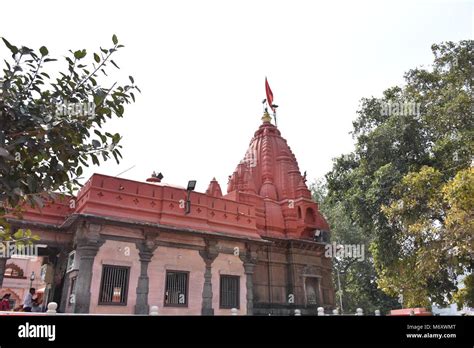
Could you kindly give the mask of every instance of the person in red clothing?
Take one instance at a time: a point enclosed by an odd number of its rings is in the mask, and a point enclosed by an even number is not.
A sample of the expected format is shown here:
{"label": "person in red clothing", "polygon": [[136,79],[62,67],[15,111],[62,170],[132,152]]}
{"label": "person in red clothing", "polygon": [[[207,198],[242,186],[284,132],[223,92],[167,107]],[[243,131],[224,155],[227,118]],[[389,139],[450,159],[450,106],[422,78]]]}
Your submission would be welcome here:
{"label": "person in red clothing", "polygon": [[8,293],[3,296],[1,301],[0,302],[0,311],[9,311],[10,309],[10,298],[11,294]]}

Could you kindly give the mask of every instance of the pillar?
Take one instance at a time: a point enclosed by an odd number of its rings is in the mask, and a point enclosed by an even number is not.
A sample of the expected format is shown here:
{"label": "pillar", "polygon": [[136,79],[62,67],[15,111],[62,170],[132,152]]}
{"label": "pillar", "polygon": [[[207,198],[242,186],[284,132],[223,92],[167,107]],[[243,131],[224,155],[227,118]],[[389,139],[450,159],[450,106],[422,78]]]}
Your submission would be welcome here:
{"label": "pillar", "polygon": [[0,257],[0,289],[3,285],[4,274],[6,269],[5,269],[8,258]]}
{"label": "pillar", "polygon": [[244,272],[246,276],[246,293],[247,307],[247,315],[253,315],[253,304],[254,300],[253,291],[253,276],[256,264],[257,264],[257,255],[256,247],[249,244],[247,244],[245,253],[241,253],[239,256],[243,262]]}
{"label": "pillar", "polygon": [[[295,288],[296,281],[295,277],[296,273],[295,266],[292,242],[289,242],[287,246],[287,251],[286,255],[287,259],[287,297],[285,301],[288,305],[289,295],[292,294],[293,296],[294,302],[290,304],[300,304],[304,303],[300,300],[300,294],[296,295],[296,286]],[[299,300],[297,303],[297,299]]]}
{"label": "pillar", "polygon": [[205,264],[204,281],[202,296],[202,304],[201,315],[214,315],[214,311],[212,302],[213,298],[212,285],[212,264],[215,259],[218,255],[216,247],[217,242],[213,241],[206,240],[206,245],[205,249],[199,252]]}
{"label": "pillar", "polygon": [[[69,285],[69,283],[65,281],[67,276],[66,271],[67,264],[68,258],[68,254],[71,250],[71,247],[60,247],[58,257],[52,258],[54,261],[54,275],[51,287],[50,302],[56,302],[60,310],[64,312],[66,308],[65,305],[67,301],[63,301],[63,289],[65,284]],[[67,286],[66,293],[67,298],[67,292],[68,288]]]}
{"label": "pillar", "polygon": [[156,243],[154,237],[150,237],[144,241],[137,242],[136,245],[139,251],[140,271],[140,277],[139,275],[136,291],[136,295],[135,314],[149,314],[149,305],[148,301],[149,287],[148,266],[158,245]]}
{"label": "pillar", "polygon": [[56,263],[54,267],[54,279],[53,283],[55,288],[52,300],[58,304],[58,308],[60,312],[66,312],[68,309],[70,298],[69,289],[70,291],[70,275],[67,271],[67,267],[69,255],[69,253],[74,250],[72,245],[67,245],[61,247]]}
{"label": "pillar", "polygon": [[248,262],[244,262],[243,267],[244,265],[244,270],[246,277],[246,287],[247,293],[246,297],[247,301],[247,315],[253,315],[253,277],[255,265],[255,263]]}
{"label": "pillar", "polygon": [[91,294],[91,284],[94,261],[98,251],[105,240],[102,239],[99,234],[101,227],[100,225],[96,225],[88,224],[88,225],[80,227],[76,233],[76,256],[78,259],[78,272],[75,289],[75,302],[73,305],[73,313],[89,313]]}
{"label": "pillar", "polygon": [[64,276],[61,292],[61,296],[59,304],[59,310],[64,313],[67,311],[67,307],[69,303],[69,291],[70,281],[69,274],[65,273]]}

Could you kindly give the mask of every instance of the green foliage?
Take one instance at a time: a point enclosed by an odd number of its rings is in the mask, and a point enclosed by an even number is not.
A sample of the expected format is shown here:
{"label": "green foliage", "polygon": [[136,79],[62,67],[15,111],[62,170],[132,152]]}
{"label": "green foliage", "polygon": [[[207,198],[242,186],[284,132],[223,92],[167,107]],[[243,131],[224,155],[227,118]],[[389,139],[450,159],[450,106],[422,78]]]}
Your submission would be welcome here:
{"label": "green foliage", "polygon": [[454,296],[457,305],[460,309],[464,307],[474,307],[474,274],[470,274],[464,278],[463,283],[464,287],[457,292]]}
{"label": "green foliage", "polygon": [[[392,266],[398,268],[398,272],[394,273],[386,272],[381,282],[386,291],[392,292],[402,288],[405,298],[416,304],[420,297],[419,292],[429,288],[429,282],[435,280],[441,283],[447,278],[452,285],[452,292],[458,275],[470,270],[474,248],[474,168],[469,168],[459,171],[454,178],[445,183],[441,172],[431,167],[424,166],[417,172],[412,172],[406,175],[393,191],[399,198],[392,203],[389,207],[383,206],[382,210],[393,224],[398,226],[401,232],[399,236],[399,244],[404,246],[400,251],[400,259]],[[420,285],[407,288],[406,284],[414,282]],[[430,294],[426,293],[424,298],[428,299]],[[453,294],[448,293],[448,299]],[[417,279],[412,279],[415,274]]]}
{"label": "green foliage", "polygon": [[370,238],[351,218],[343,203],[344,202],[326,199],[328,193],[326,183],[322,180],[317,180],[311,187],[313,199],[319,203],[320,210],[327,220],[331,229],[331,241],[340,244],[359,244],[364,246],[365,259],[361,260],[354,258],[332,258],[333,264],[333,281],[334,287],[337,291],[336,296],[336,305],[341,308],[340,299],[342,297],[342,307],[343,313],[355,313],[356,309],[360,307],[367,313],[373,313],[377,309],[382,311],[382,313],[386,313],[391,309],[398,307],[397,299],[382,292],[377,286],[377,279],[372,256],[368,248],[370,244]]}
{"label": "green foliage", "polygon": [[[53,78],[48,66],[57,59],[51,57],[48,49],[44,45],[37,51],[24,46],[17,47],[4,38],[1,39],[11,53],[11,59],[4,61],[3,75],[0,79],[0,198],[1,205],[0,218],[5,214],[5,206],[15,207],[26,202],[34,206],[41,206],[45,196],[40,193],[57,191],[72,193],[79,185],[79,179],[83,172],[83,166],[89,166],[90,161],[97,165],[113,156],[118,163],[121,156],[119,143],[122,135],[100,131],[102,127],[109,118],[124,116],[124,106],[136,100],[133,91],[140,89],[133,83],[120,85],[116,82],[108,82],[104,80],[112,57],[124,45],[119,45],[117,37],[113,35],[113,47],[92,54],[94,61],[87,61],[88,53],[85,49],[70,51],[65,57],[66,66],[63,71],[58,71]],[[119,68],[115,63],[111,63],[115,68]]]}
{"label": "green foliage", "polygon": [[391,297],[403,292],[405,306],[429,306],[433,302],[444,304],[446,299],[450,301],[457,288],[457,276],[473,270],[473,249],[472,202],[468,197],[473,197],[471,186],[471,163],[474,157],[474,119],[472,115],[472,67],[474,63],[473,41],[462,41],[457,44],[450,42],[432,46],[434,62],[431,70],[414,68],[405,75],[406,86],[386,89],[381,98],[363,98],[352,133],[357,142],[354,152],[336,159],[332,171],[326,175],[328,192],[327,199],[331,206],[341,204],[352,222],[357,225],[370,241],[370,250],[374,260],[378,286]]}

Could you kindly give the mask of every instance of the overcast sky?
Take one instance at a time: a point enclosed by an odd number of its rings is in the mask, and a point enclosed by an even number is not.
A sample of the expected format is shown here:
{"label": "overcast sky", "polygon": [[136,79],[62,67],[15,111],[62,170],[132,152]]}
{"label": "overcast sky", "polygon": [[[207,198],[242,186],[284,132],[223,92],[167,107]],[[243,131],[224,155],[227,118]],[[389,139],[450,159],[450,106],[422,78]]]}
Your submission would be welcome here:
{"label": "overcast sky", "polygon": [[[428,66],[432,61],[431,44],[449,40],[473,39],[473,1],[298,1],[244,1],[156,1],[83,0],[79,1],[18,1],[1,2],[0,34],[17,46],[25,45],[34,48],[46,45],[52,56],[61,57],[70,49],[86,48],[90,53],[111,45],[111,37],[114,32],[125,47],[114,59],[122,69],[113,71],[112,78],[126,83],[131,74],[143,92],[134,104],[127,107],[124,119],[110,121],[106,129],[123,135],[123,160],[118,166],[113,160],[84,172],[87,179],[94,171],[114,176],[132,166],[136,166],[121,176],[143,181],[155,170],[164,173],[164,182],[185,186],[189,178],[198,180],[197,191],[204,191],[212,177],[216,177],[225,192],[227,179],[244,155],[253,134],[261,122],[262,100],[265,96],[264,79],[268,77],[278,109],[278,127],[296,155],[301,171],[307,171],[309,180],[321,177],[332,168],[332,158],[353,150],[353,140],[349,134],[361,97],[380,96],[385,88],[402,84],[404,72],[418,66]],[[0,57],[5,58],[7,51],[1,46]],[[49,66],[65,69],[66,63]]]}

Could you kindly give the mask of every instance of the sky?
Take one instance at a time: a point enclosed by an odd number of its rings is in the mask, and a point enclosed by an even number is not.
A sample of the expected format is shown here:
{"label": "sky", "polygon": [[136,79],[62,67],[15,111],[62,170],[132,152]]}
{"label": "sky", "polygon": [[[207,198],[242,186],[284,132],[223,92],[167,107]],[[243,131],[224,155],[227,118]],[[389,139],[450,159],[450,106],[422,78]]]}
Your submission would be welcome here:
{"label": "sky", "polygon": [[[474,26],[473,1],[429,1],[413,0],[377,1],[231,0],[227,1],[199,0],[147,1],[84,0],[78,1],[1,1],[0,10],[4,15],[0,23],[0,35],[18,46],[24,45],[31,48],[48,47],[51,56],[61,58],[59,62],[49,64],[51,70],[66,70],[66,63],[62,58],[68,50],[87,49],[89,53],[98,52],[99,46],[112,47],[111,37],[114,33],[125,46],[114,59],[121,69],[109,71],[110,78],[126,84],[131,74],[142,91],[135,103],[126,107],[124,118],[109,121],[104,130],[122,134],[123,159],[118,166],[113,159],[84,172],[85,180],[94,172],[115,176],[133,166],[120,177],[143,181],[154,171],[163,172],[165,183],[186,186],[188,180],[197,180],[197,191],[205,191],[211,179],[216,177],[225,192],[228,177],[243,157],[254,133],[261,123],[262,101],[265,97],[264,80],[267,75],[278,109],[278,127],[297,158],[301,172],[307,171],[309,182],[322,177],[332,169],[332,159],[353,150],[354,142],[350,134],[360,99],[366,97],[380,97],[385,89],[404,83],[403,74],[414,67],[429,67],[433,59],[430,47],[433,43],[473,39]],[[3,45],[0,49],[0,67],[9,53]]]}

